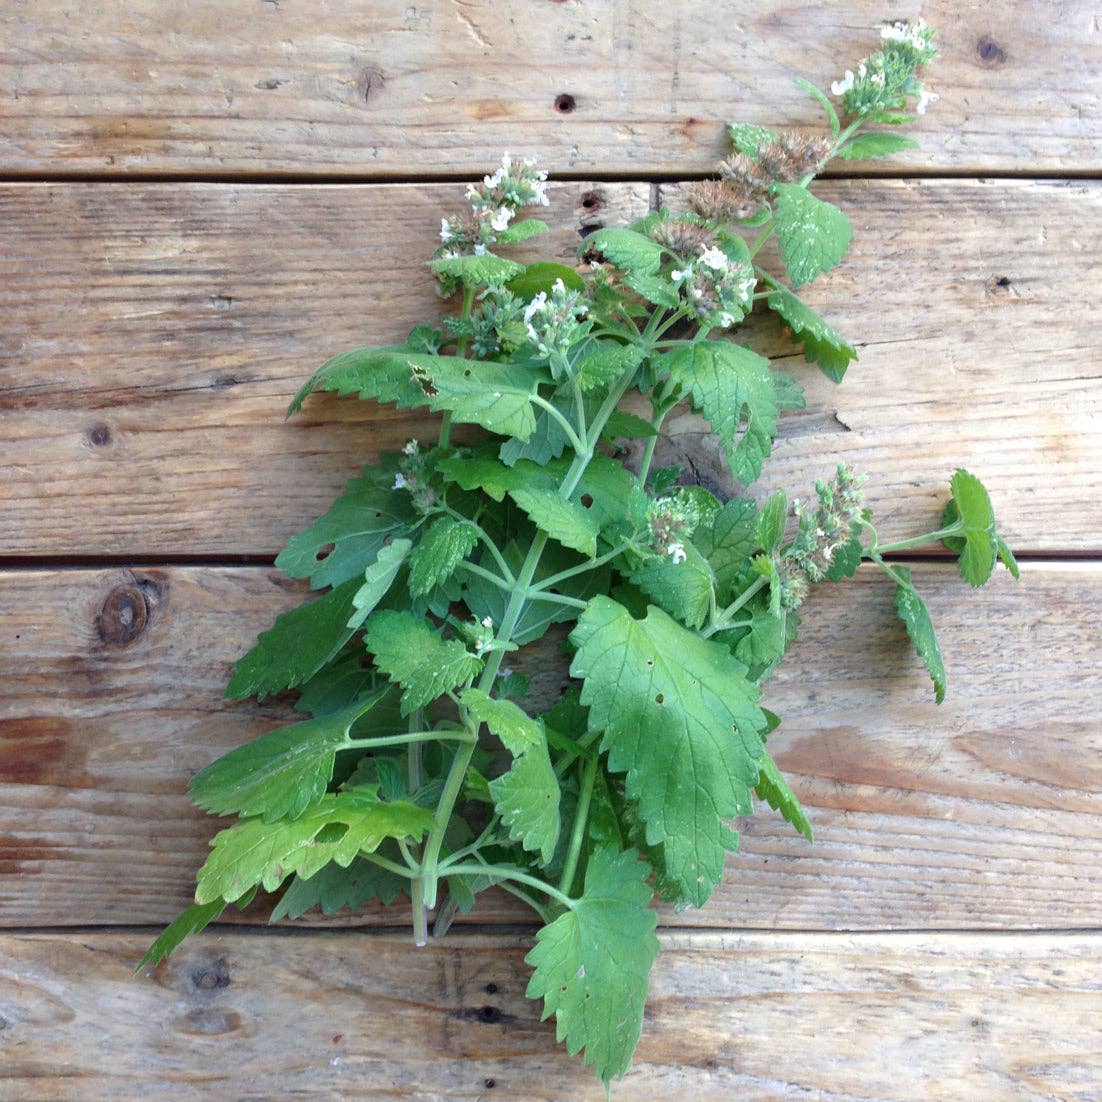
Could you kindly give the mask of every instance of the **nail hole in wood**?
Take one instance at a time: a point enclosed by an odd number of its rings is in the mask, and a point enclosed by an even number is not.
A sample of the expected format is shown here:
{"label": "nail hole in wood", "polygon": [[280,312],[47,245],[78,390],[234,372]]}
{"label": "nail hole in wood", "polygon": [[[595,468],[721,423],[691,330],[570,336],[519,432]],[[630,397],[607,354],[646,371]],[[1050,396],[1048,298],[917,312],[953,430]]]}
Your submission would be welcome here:
{"label": "nail hole in wood", "polygon": [[554,107],[556,111],[562,114],[568,114],[573,112],[576,108],[576,101],[574,96],[570,94],[564,93],[557,96],[554,101]]}

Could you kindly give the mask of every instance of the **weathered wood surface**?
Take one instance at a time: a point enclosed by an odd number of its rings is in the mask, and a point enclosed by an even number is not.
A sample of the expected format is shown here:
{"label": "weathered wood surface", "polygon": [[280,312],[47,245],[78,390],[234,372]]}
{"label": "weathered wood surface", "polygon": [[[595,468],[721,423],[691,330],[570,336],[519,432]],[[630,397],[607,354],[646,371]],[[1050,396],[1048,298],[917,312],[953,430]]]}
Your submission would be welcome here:
{"label": "weathered wood surface", "polygon": [[[797,649],[768,688],[766,703],[785,717],[770,744],[813,819],[817,842],[811,847],[765,807],[746,824],[741,852],[730,859],[728,877],[705,910],[666,917],[677,924],[774,929],[1095,927],[1102,909],[1102,745],[1095,713],[1102,689],[1097,643],[1102,627],[1102,567],[1028,563],[1018,585],[1001,571],[988,589],[972,593],[948,567],[919,566],[914,577],[928,597],[949,667],[950,695],[940,708],[893,612],[891,589],[869,571],[808,603]],[[184,794],[188,777],[219,754],[291,718],[285,706],[223,703],[219,697],[233,661],[301,591],[268,568],[179,568],[158,570],[14,571],[0,573],[0,606],[6,610],[0,659],[0,925],[21,926],[164,921],[185,905],[216,821],[197,813]],[[564,668],[554,640],[529,657],[536,700],[557,691]],[[473,915],[474,921],[518,921],[526,916],[509,902],[490,900]],[[335,921],[406,922],[405,907]]]}
{"label": "weathered wood surface", "polygon": [[[203,934],[152,974],[131,978],[148,934],[10,935],[0,938],[0,1098],[10,1102],[119,1099],[390,1099],[568,1102],[605,1098],[590,1070],[554,1044],[554,1027],[538,1021],[538,1006],[525,999],[527,936],[463,934],[419,950],[391,935],[324,932],[263,937],[222,930]],[[696,932],[664,934],[635,1066],[613,1092],[618,1102],[806,1098],[843,1102],[933,1099],[943,1102],[1006,1099],[1090,1102],[1102,1094],[1102,984],[1099,935],[774,935]]]}
{"label": "weathered wood surface", "polygon": [[[294,0],[238,0],[166,6],[153,0],[104,0],[76,5],[59,0],[5,0],[2,10],[0,169],[6,173],[279,174],[389,178],[485,170],[505,149],[534,151],[556,172],[686,173],[708,171],[723,149],[725,120],[822,127],[821,109],[790,83],[799,74],[824,87],[878,46],[882,20],[900,14],[873,0],[808,4],[720,2],[703,11],[689,0],[663,4],[608,0],[527,5],[479,0],[318,5]],[[1085,0],[1002,5],[934,0],[920,10],[941,33],[942,55],[930,70],[929,83],[943,98],[915,129],[923,148],[889,162],[841,166],[843,170],[1082,171],[1102,168],[1102,39],[1097,6]]]}
{"label": "weathered wood surface", "polygon": [[[456,186],[28,185],[0,186],[0,314],[0,554],[39,556],[276,553],[291,534],[321,513],[366,457],[431,429],[428,420],[350,399],[318,397],[289,425],[281,419],[287,400],[323,357],[350,346],[394,341],[439,307],[422,262],[435,244],[439,213],[463,202]],[[807,296],[859,347],[861,359],[838,387],[795,354],[772,317],[754,320],[747,338],[807,384],[808,410],[788,417],[758,495],[783,484],[796,492],[845,457],[870,473],[869,493],[889,536],[913,535],[938,517],[950,471],[962,464],[981,476],[991,489],[1002,527],[1017,550],[1099,551],[1102,524],[1102,408],[1096,317],[1102,271],[1102,190],[1096,183],[938,181],[825,182],[820,194],[846,207],[858,231],[850,257]],[[646,184],[558,184],[549,219],[564,222],[547,244],[552,255],[570,259],[586,226],[615,223],[646,211],[652,195]],[[694,417],[671,418],[672,445],[665,456],[730,491],[721,456]],[[520,255],[547,254],[539,242]]]}

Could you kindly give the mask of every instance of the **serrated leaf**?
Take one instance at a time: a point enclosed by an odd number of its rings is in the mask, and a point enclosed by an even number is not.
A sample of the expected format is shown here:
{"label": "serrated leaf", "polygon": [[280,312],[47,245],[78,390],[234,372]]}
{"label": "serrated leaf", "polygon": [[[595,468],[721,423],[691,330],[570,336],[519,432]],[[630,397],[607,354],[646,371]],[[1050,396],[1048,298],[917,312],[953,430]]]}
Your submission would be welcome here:
{"label": "serrated leaf", "polygon": [[362,398],[373,398],[383,403],[394,402],[401,408],[414,408],[428,404],[424,392],[413,378],[407,357],[434,358],[419,348],[392,346],[353,349],[338,354],[325,361],[298,391],[289,405],[286,414],[288,418],[300,410],[304,399],[317,390],[333,391],[341,395],[358,394]]}
{"label": "serrated leaf", "polygon": [[550,761],[546,734],[541,722],[529,716],[512,701],[492,698],[479,689],[468,689],[462,695],[461,700],[474,716],[499,738],[514,759],[509,771],[489,782],[489,790],[496,808],[513,839],[519,841],[526,850],[538,852],[545,864],[550,861],[559,837],[560,825],[559,811],[561,794],[559,784]]}
{"label": "serrated leaf", "polygon": [[346,869],[332,862],[308,878],[296,876],[273,909],[269,921],[274,923],[286,918],[297,919],[317,906],[326,917],[345,907],[355,909],[376,898],[385,905],[391,904],[404,892],[408,891],[409,880],[362,857],[356,857]]}
{"label": "serrated leaf", "polygon": [[[541,465],[562,455],[569,443],[569,439],[561,422],[542,407],[536,414],[535,428],[527,440],[508,439],[501,444],[498,454],[499,459],[508,466],[512,466],[522,459],[528,459]],[[568,418],[573,424],[574,418],[572,413],[566,413]]]}
{"label": "serrated leaf", "polygon": [[951,480],[951,490],[958,515],[963,523],[964,546],[960,553],[958,563],[960,575],[974,587],[982,586],[987,582],[994,568],[999,548],[996,539],[994,514],[988,493],[978,478],[963,469],[957,469]]}
{"label": "serrated leaf", "polygon": [[333,774],[336,753],[348,739],[351,725],[375,706],[387,694],[385,690],[332,715],[322,716],[277,729],[230,752],[201,771],[190,781],[189,792],[196,805],[219,816],[234,813],[246,816],[260,816],[267,824],[282,818],[296,819],[324,794]]}
{"label": "serrated leaf", "polygon": [[147,965],[155,966],[168,957],[187,937],[199,932],[221,915],[227,904],[223,899],[219,898],[205,904],[191,904],[173,920],[149,947],[134,972],[138,972]]}
{"label": "serrated leaf", "polygon": [[353,598],[354,614],[349,618],[348,626],[357,631],[389,590],[397,574],[404,564],[413,546],[409,539],[395,539],[392,543],[380,549],[376,561],[366,568],[363,582]]}
{"label": "serrated leaf", "polygon": [[890,155],[902,151],[919,148],[919,143],[905,136],[887,133],[865,133],[856,136],[836,153],[846,160],[860,160]]}
{"label": "serrated leaf", "polygon": [[671,378],[690,394],[693,404],[709,422],[725,447],[733,474],[745,486],[760,475],[763,460],[770,454],[772,439],[776,431],[778,411],[768,360],[745,348],[726,341],[697,341],[664,357]]}
{"label": "serrated leaf", "polygon": [[526,219],[513,223],[504,230],[497,233],[497,240],[499,244],[511,244],[523,241],[533,236],[547,232],[549,228],[546,223],[538,219]]}
{"label": "serrated leaf", "polygon": [[784,654],[786,643],[786,636],[783,612],[781,617],[774,616],[770,610],[756,606],[750,609],[751,621],[747,631],[738,642],[734,649],[735,656],[749,668],[760,668],[767,669]]}
{"label": "serrated leaf", "polygon": [[579,504],[566,500],[555,490],[533,487],[520,487],[510,490],[510,495],[517,505],[526,513],[536,526],[567,547],[587,556],[594,556],[596,552],[596,541],[600,528],[596,518]]}
{"label": "serrated leaf", "polygon": [[478,532],[472,524],[449,517],[440,517],[431,524],[410,557],[410,569],[408,583],[409,592],[414,596],[419,596],[427,593],[452,575],[460,562],[468,556],[478,542]]}
{"label": "serrated leaf", "polygon": [[817,198],[798,184],[775,184],[774,218],[780,252],[793,287],[798,288],[839,263],[847,250],[852,237],[852,228],[844,213],[833,205]]}
{"label": "serrated leaf", "polygon": [[344,654],[321,670],[302,685],[299,697],[294,706],[297,711],[307,712],[314,716],[329,715],[342,710],[358,699],[375,691],[377,687],[375,675],[365,667],[361,654],[358,650]]}
{"label": "serrated leaf", "polygon": [[749,559],[758,547],[756,527],[758,511],[754,501],[735,498],[725,504],[708,527],[698,530],[693,539],[694,544],[708,560],[715,576],[718,602],[722,605],[728,604],[735,598],[734,588]]}
{"label": "serrated leaf", "polygon": [[748,124],[729,123],[728,128],[728,133],[733,146],[737,152],[756,160],[761,146],[770,144],[779,141],[779,136],[776,132],[764,127]]}
{"label": "serrated leaf", "polygon": [[763,799],[802,835],[810,842],[813,842],[813,833],[811,825],[801,805],[770,755],[764,751],[761,760],[761,769],[756,790],[759,799]]}
{"label": "serrated leaf", "polygon": [[806,408],[806,403],[804,389],[790,374],[777,370],[772,370],[771,374],[776,404],[779,412],[801,410]]}
{"label": "serrated leaf", "polygon": [[840,131],[840,121],[834,106],[821,90],[805,79],[797,77],[793,79],[795,84],[814,98],[823,108],[830,124],[832,137],[837,138]]}
{"label": "serrated leaf", "polygon": [[584,391],[608,388],[630,368],[638,365],[643,360],[643,354],[637,346],[620,344],[610,341],[596,343],[578,362],[576,376],[578,383]]}
{"label": "serrated leaf", "polygon": [[375,665],[393,681],[403,686],[401,709],[403,716],[430,704],[442,695],[474,679],[482,669],[483,661],[468,653],[463,643],[456,639],[444,641],[429,623],[408,613],[392,610],[380,610],[367,621],[364,644],[374,656]]}
{"label": "serrated leaf", "polygon": [[935,689],[935,699],[938,704],[943,702],[947,684],[946,673],[940,649],[927,607],[911,582],[911,571],[908,567],[896,566],[895,571],[904,581],[896,587],[895,608],[930,676]]}
{"label": "serrated leaf", "polygon": [[197,877],[196,902],[202,905],[219,898],[231,903],[255,885],[274,892],[292,872],[309,878],[331,861],[346,868],[358,854],[373,852],[385,838],[418,840],[434,825],[432,811],[407,802],[384,803],[359,790],[353,793],[327,794],[297,820],[282,820],[268,825],[258,818],[246,819],[216,835],[211,844],[212,851]]}
{"label": "serrated leaf", "polygon": [[354,632],[347,624],[353,610],[353,599],[360,586],[359,578],[352,578],[324,596],[280,615],[271,629],[260,634],[257,645],[238,661],[226,691],[227,698],[241,699],[254,695],[262,698],[268,694],[295,687],[308,680],[337,655]]}
{"label": "serrated leaf", "polygon": [[582,897],[565,913],[537,933],[537,943],[525,959],[535,970],[525,992],[529,998],[544,1000],[543,1020],[555,1014],[558,1040],[564,1041],[571,1056],[584,1049],[584,1060],[606,1085],[627,1070],[641,1031],[650,970],[659,948],[654,932],[658,917],[649,907],[652,892],[646,882],[651,870],[635,851],[620,852],[613,846],[600,846],[590,855]]}
{"label": "serrated leaf", "polygon": [[509,280],[506,284],[506,288],[521,298],[529,301],[541,292],[550,294],[556,282],[562,281],[567,290],[584,291],[585,283],[581,276],[572,268],[562,264],[547,262],[536,262],[526,266],[522,272]]}
{"label": "serrated leaf", "polygon": [[826,575],[828,581],[837,582],[845,578],[853,577],[862,561],[863,548],[857,532],[853,532],[848,540],[836,548],[831,558],[829,568]]}
{"label": "serrated leaf", "polygon": [[328,511],[309,528],[293,536],[276,560],[276,566],[292,577],[310,577],[312,589],[338,585],[362,573],[375,558],[386,541],[403,533],[417,520],[410,494],[393,490],[394,473],[369,467],[363,477],[352,479]]}
{"label": "serrated leaf", "polygon": [[850,362],[857,359],[856,350],[841,338],[820,316],[795,295],[786,289],[780,289],[771,293],[766,300],[768,307],[780,316],[790,328],[794,338],[803,346],[807,361],[818,364],[826,375],[834,382],[841,381]]}
{"label": "serrated leaf", "polygon": [[669,280],[659,275],[650,275],[632,271],[624,277],[624,284],[650,303],[675,310],[680,304],[679,289]]}
{"label": "serrated leaf", "polygon": [[770,554],[779,547],[784,537],[786,527],[788,506],[785,491],[779,490],[762,506],[757,523],[757,537],[758,545],[764,553]]}
{"label": "serrated leaf", "polygon": [[630,579],[658,606],[691,628],[698,629],[702,626],[712,606],[715,579],[709,563],[690,542],[684,545],[685,559],[676,563],[667,555],[657,556],[646,560],[629,574]]}
{"label": "serrated leaf", "polygon": [[480,490],[497,502],[501,502],[510,489],[523,484],[523,478],[521,473],[497,459],[484,455],[461,452],[438,463],[437,472],[447,481],[455,484],[468,491]]}
{"label": "serrated leaf", "polygon": [[590,707],[589,730],[603,732],[601,749],[608,753],[608,769],[625,773],[625,790],[647,827],[647,841],[664,845],[668,872],[698,907],[703,904],[723,875],[724,855],[736,837],[723,821],[749,812],[750,790],[757,780],[765,719],[757,705],[759,690],[745,679],[745,669],[722,644],[705,641],[653,606],[642,621],[634,620],[626,608],[601,595],[590,601],[569,638],[577,649],[570,673],[584,680],[581,701]]}
{"label": "serrated leaf", "polygon": [[645,276],[652,275],[659,270],[663,257],[663,250],[658,244],[642,234],[622,227],[613,227],[599,230],[586,238],[580,247],[580,251],[596,250],[615,266],[629,273]]}
{"label": "serrated leaf", "polygon": [[606,440],[627,439],[643,439],[658,435],[658,432],[651,423],[636,415],[620,410],[615,410],[609,417],[601,434],[602,438]]}
{"label": "serrated leaf", "polygon": [[1020,580],[1020,571],[1015,557],[1010,547],[997,532],[995,536],[998,558],[1008,570],[1015,580]]}
{"label": "serrated leaf", "polygon": [[497,286],[505,283],[523,272],[523,266],[515,262],[489,253],[482,255],[473,255],[435,259],[429,262],[429,267],[438,275],[448,277],[470,286]]}

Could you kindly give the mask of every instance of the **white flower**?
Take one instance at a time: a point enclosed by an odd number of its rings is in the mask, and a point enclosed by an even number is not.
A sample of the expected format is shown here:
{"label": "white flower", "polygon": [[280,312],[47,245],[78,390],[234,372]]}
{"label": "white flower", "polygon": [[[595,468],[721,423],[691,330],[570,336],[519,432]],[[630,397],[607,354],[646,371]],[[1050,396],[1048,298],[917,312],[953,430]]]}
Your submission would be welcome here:
{"label": "white flower", "polygon": [[407,484],[405,476],[400,472],[395,475],[395,479],[393,487],[395,489],[402,489],[406,488]]}
{"label": "white flower", "polygon": [[728,266],[728,259],[725,253],[717,247],[709,247],[701,244],[701,262],[714,271],[720,271],[724,269]]}
{"label": "white flower", "polygon": [[841,96],[853,88],[854,84],[854,73],[850,70],[846,70],[844,74],[843,80],[832,82],[831,87],[832,94],[836,96]]}
{"label": "white flower", "polygon": [[716,317],[717,324],[721,328],[730,328],[734,323],[734,316],[726,312],[720,312]]}
{"label": "white flower", "polygon": [[530,326],[532,319],[536,314],[541,313],[546,309],[547,300],[547,296],[546,292],[539,292],[529,303],[525,310],[523,317],[525,324]]}
{"label": "white flower", "polygon": [[[486,615],[481,621],[481,625],[486,628],[493,628],[493,623],[492,618]],[[507,154],[506,157],[507,160]]]}
{"label": "white flower", "polygon": [[687,557],[683,543],[678,542],[669,544],[667,551],[672,561],[675,565],[685,561]]}
{"label": "white flower", "polygon": [[879,86],[884,86],[885,82],[885,74],[881,72],[871,74],[870,82]]}
{"label": "white flower", "polygon": [[671,280],[675,283],[680,283],[690,279],[693,274],[693,267],[690,263],[684,270],[673,270],[671,273]]}
{"label": "white flower", "polygon": [[911,29],[906,22],[897,22],[890,26],[886,26],[881,29],[880,36],[883,41],[905,41],[911,36]]}
{"label": "white flower", "polygon": [[916,109],[918,114],[924,114],[928,105],[936,101],[941,97],[924,89],[921,93]]}
{"label": "white flower", "polygon": [[513,211],[508,206],[502,206],[493,212],[490,219],[490,224],[493,230],[500,232],[506,230],[513,215]]}
{"label": "white flower", "polygon": [[414,456],[418,454],[419,450],[419,446],[417,440],[411,439],[403,446],[403,452],[408,456]]}
{"label": "white flower", "polygon": [[479,193],[476,185],[472,184],[467,186],[466,191],[466,198],[472,200],[479,197]]}
{"label": "white flower", "polygon": [[487,253],[487,249],[485,245],[480,243],[475,243],[473,250],[474,256],[485,256]]}
{"label": "white flower", "polygon": [[541,180],[537,181],[532,184],[533,198],[534,203],[541,205],[548,206],[549,202],[546,192],[547,185],[544,181],[547,173],[541,173]]}
{"label": "white flower", "polygon": [[454,236],[451,230],[449,219],[443,217],[441,221],[440,238],[442,242],[446,243],[452,240]]}

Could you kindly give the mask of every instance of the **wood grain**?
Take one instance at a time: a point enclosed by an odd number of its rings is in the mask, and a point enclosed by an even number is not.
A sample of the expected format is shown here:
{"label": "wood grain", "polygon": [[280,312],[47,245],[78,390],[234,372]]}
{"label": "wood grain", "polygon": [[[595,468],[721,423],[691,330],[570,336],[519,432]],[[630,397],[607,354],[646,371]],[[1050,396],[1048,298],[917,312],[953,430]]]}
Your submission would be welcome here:
{"label": "wood grain", "polygon": [[[768,689],[766,703],[786,719],[769,743],[812,818],[817,840],[812,848],[766,808],[745,823],[741,852],[730,859],[727,879],[706,909],[668,918],[678,924],[775,929],[1094,927],[1102,906],[1102,777],[1096,708],[1102,685],[1096,645],[1102,625],[1102,566],[1028,564],[1019,585],[1001,572],[986,591],[972,592],[946,567],[916,566],[916,581],[927,595],[949,667],[950,695],[940,708],[895,616],[890,588],[868,572],[832,592],[817,592],[805,610],[798,647]],[[156,570],[9,571],[0,573],[0,606],[6,609],[0,653],[0,924],[10,926],[159,922],[185,906],[208,840],[219,824],[194,810],[184,794],[188,777],[221,753],[292,717],[282,704],[230,704],[219,699],[233,660],[301,591],[267,568],[180,568]],[[533,703],[556,696],[565,670],[556,639],[549,639],[521,662],[534,674]],[[528,920],[513,904],[488,897],[474,921]],[[335,921],[405,923],[407,911],[397,906]],[[246,920],[263,921],[267,911],[258,907]]]}
{"label": "wood grain", "polygon": [[[288,399],[321,359],[348,346],[395,341],[440,306],[421,264],[435,243],[439,213],[463,202],[453,185],[342,187],[82,184],[0,186],[0,308],[7,324],[0,338],[0,554],[35,556],[275,554],[293,532],[313,521],[367,457],[432,429],[427,419],[348,399],[319,396],[289,425],[281,419]],[[861,359],[837,387],[802,360],[771,317],[754,320],[746,338],[805,382],[809,408],[788,418],[758,495],[783,485],[797,495],[844,457],[870,473],[869,494],[889,538],[934,528],[953,468],[964,465],[986,480],[1007,536],[1018,551],[1099,551],[1102,511],[1102,422],[1095,320],[1102,284],[1102,189],[1093,183],[938,181],[827,182],[820,193],[848,210],[858,233],[845,265],[813,287],[808,297],[859,347]],[[564,184],[554,188],[552,255],[569,260],[586,228],[643,213],[651,200],[646,185]],[[663,454],[723,493],[733,490],[719,451],[693,416],[668,421],[673,440]]]}
{"label": "wood grain", "polygon": [[[221,931],[204,933],[151,975],[131,978],[148,934],[10,935],[0,938],[1,1098],[9,1102],[118,1099],[387,1099],[573,1102],[605,1098],[598,1081],[555,1042],[552,1023],[539,1023],[537,1005],[525,999],[525,936],[458,934],[420,950],[392,936],[349,932],[261,936]],[[805,1098],[842,1102],[1003,1099],[1089,1102],[1102,1092],[1102,988],[1097,967],[1100,935],[777,935],[667,932],[652,977],[644,1031],[634,1067],[614,1091],[617,1102]]]}
{"label": "wood grain", "polygon": [[[167,8],[154,0],[101,0],[76,6],[59,0],[5,0],[0,66],[5,122],[0,138],[0,165],[5,173],[216,174],[336,175],[378,179],[487,170],[504,149],[537,153],[556,172],[681,173],[708,171],[723,149],[725,121],[822,127],[821,110],[791,83],[800,74],[825,88],[879,45],[878,31],[889,10],[873,0],[804,4],[718,2],[704,15],[688,0],[658,5],[626,0],[531,5],[474,0],[411,4],[404,0],[318,6],[289,0],[208,0]],[[1102,167],[1102,51],[1097,10],[1088,0],[1001,5],[930,0],[921,12],[941,33],[942,54],[928,75],[941,100],[914,129],[923,148],[884,164],[842,165],[843,170],[1088,171]]]}

